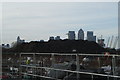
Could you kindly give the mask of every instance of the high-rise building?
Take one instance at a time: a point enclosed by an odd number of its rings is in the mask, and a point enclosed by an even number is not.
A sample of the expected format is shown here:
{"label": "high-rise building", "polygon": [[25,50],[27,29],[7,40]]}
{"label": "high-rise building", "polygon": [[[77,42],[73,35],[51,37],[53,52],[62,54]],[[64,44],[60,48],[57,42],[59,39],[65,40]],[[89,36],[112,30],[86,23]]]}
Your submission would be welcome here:
{"label": "high-rise building", "polygon": [[2,44],[2,47],[7,49],[11,47],[10,46],[9,44]]}
{"label": "high-rise building", "polygon": [[44,40],[40,40],[40,42],[44,42]]}
{"label": "high-rise building", "polygon": [[24,43],[25,41],[26,40],[21,40],[19,36],[17,38],[17,43]]}
{"label": "high-rise building", "polygon": [[54,40],[54,37],[52,36],[48,38],[50,39],[48,40]]}
{"label": "high-rise building", "polygon": [[17,38],[17,42],[21,42],[19,41],[21,40],[19,36]]}
{"label": "high-rise building", "polygon": [[2,44],[2,47],[6,46],[4,45],[6,44]]}
{"label": "high-rise building", "polygon": [[87,40],[90,41],[95,41],[96,43],[96,36],[93,36],[93,31],[87,31]]}
{"label": "high-rise building", "polygon": [[93,40],[91,40],[96,42],[96,36],[93,36]]}
{"label": "high-rise building", "polygon": [[75,31],[69,31],[68,34],[68,39],[71,40],[75,40]]}
{"label": "high-rise building", "polygon": [[84,40],[84,32],[81,28],[78,32],[78,40],[81,40],[79,39]]}
{"label": "high-rise building", "polygon": [[56,36],[55,39],[56,40],[60,40],[60,36]]}

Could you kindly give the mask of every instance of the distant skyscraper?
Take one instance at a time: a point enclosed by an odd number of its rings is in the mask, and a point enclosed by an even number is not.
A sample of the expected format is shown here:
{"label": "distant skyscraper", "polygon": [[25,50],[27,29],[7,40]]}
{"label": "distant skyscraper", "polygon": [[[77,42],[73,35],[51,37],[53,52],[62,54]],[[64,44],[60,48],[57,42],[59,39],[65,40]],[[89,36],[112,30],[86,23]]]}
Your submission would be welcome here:
{"label": "distant skyscraper", "polygon": [[79,39],[84,40],[84,32],[81,28],[78,32],[78,40],[81,40]]}
{"label": "distant skyscraper", "polygon": [[93,40],[91,40],[96,42],[96,36],[93,36]]}
{"label": "distant skyscraper", "polygon": [[40,40],[40,42],[44,42],[44,40]]}
{"label": "distant skyscraper", "polygon": [[17,43],[24,43],[25,41],[26,40],[21,40],[19,36],[17,38]]}
{"label": "distant skyscraper", "polygon": [[2,44],[2,47],[7,49],[11,47],[10,46],[9,44]]}
{"label": "distant skyscraper", "polygon": [[6,47],[9,48],[11,46],[8,44],[6,44]]}
{"label": "distant skyscraper", "polygon": [[54,40],[54,37],[52,36],[48,38],[50,39],[48,40]]}
{"label": "distant skyscraper", "polygon": [[96,36],[93,36],[93,31],[87,31],[87,40],[90,41],[95,41],[96,43]]}
{"label": "distant skyscraper", "polygon": [[69,31],[68,34],[68,39],[71,40],[75,40],[75,31]]}
{"label": "distant skyscraper", "polygon": [[56,40],[60,40],[60,36],[56,36],[55,39]]}
{"label": "distant skyscraper", "polygon": [[4,45],[6,44],[2,44],[2,47],[6,46]]}
{"label": "distant skyscraper", "polygon": [[17,42],[19,42],[20,41],[20,37],[18,36],[17,38]]}

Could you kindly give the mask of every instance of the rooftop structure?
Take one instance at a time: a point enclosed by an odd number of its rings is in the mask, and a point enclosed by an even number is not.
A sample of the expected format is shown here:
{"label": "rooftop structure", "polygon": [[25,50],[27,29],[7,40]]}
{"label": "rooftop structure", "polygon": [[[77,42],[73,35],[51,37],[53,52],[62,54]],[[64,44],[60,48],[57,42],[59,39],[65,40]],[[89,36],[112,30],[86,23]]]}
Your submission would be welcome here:
{"label": "rooftop structure", "polygon": [[98,44],[103,47],[105,47],[104,40],[105,39],[98,39]]}

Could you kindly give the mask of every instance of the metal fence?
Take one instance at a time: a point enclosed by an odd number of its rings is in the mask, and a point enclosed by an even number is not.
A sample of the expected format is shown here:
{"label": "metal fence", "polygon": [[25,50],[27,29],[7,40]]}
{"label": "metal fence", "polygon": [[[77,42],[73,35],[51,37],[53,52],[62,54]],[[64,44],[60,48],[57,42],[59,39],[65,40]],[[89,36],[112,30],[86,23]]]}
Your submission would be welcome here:
{"label": "metal fence", "polygon": [[81,79],[84,80],[98,80],[98,78],[101,79],[99,78],[106,80],[120,80],[120,55],[111,54],[107,53],[97,54],[92,54],[74,53],[39,53],[21,53],[20,56],[20,66],[19,68],[20,74],[29,76],[33,78],[42,78],[56,80],[77,80]]}

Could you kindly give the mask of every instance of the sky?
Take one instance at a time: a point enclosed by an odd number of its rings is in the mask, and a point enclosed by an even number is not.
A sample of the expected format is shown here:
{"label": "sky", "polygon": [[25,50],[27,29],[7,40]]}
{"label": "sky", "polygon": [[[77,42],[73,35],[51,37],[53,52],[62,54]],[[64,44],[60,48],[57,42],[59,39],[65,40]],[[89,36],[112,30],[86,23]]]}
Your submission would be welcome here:
{"label": "sky", "polygon": [[107,42],[108,37],[112,37],[113,34],[114,36],[114,37],[118,35],[118,3],[116,2],[18,2],[4,2],[2,5],[2,28],[0,28],[0,29],[2,33],[2,43],[9,43],[9,44],[15,41],[16,41],[17,36],[20,36],[22,40],[23,39],[24,39],[29,42],[30,41],[38,41],[42,39],[44,40],[48,40],[50,36],[61,36],[62,39],[66,39],[67,37],[66,33],[68,33],[68,31],[75,31],[76,33],[76,38],[77,36],[78,30],[82,28],[85,32],[85,39],[86,37],[86,32],[89,31],[94,31],[94,35],[96,35],[98,39],[102,35],[106,42]]}

